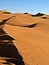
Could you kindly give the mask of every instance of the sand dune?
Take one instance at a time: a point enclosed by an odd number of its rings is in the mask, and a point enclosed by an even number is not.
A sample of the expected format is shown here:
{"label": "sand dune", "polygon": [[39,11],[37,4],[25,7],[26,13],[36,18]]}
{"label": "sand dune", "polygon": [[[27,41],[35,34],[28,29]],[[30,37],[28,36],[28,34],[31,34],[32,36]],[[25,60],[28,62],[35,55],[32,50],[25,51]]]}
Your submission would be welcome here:
{"label": "sand dune", "polygon": [[[11,14],[13,13],[10,14],[0,13],[0,21],[1,19],[0,25],[1,29],[2,29],[10,36],[14,38],[13,42],[14,48],[15,46],[18,50],[18,51],[22,57],[22,59],[20,60],[19,58],[19,61],[23,60],[22,61],[24,61],[24,63],[22,62],[22,64],[20,65],[49,65],[49,15],[44,14],[43,16],[32,16],[32,14],[29,15],[28,13],[26,14],[21,13]],[[1,25],[2,21],[3,23],[5,21],[3,29],[1,26],[4,24]],[[6,60],[4,58],[1,59]],[[7,49],[6,45],[5,46]],[[12,53],[12,48],[11,51]],[[15,56],[17,55],[16,53]],[[1,51],[0,53],[1,55]]]}

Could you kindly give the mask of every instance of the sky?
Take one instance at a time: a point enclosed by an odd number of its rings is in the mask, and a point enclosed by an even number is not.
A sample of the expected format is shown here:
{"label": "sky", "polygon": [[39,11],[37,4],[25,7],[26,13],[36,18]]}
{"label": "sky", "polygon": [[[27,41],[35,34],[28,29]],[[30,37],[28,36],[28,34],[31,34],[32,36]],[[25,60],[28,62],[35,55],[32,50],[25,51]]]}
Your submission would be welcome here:
{"label": "sky", "polygon": [[39,12],[49,14],[49,0],[0,0],[0,10],[7,10],[13,13],[25,13],[23,12],[33,13],[34,14]]}

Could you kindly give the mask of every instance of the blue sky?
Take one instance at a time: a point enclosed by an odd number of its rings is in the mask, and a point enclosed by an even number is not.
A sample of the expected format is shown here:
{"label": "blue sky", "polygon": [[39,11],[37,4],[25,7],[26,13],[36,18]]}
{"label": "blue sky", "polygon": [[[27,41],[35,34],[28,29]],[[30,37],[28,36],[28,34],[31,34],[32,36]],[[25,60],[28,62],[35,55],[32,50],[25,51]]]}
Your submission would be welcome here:
{"label": "blue sky", "polygon": [[7,10],[14,13],[15,12],[25,12],[34,13],[32,14],[39,12],[45,13],[49,14],[49,0],[0,0],[0,10]]}

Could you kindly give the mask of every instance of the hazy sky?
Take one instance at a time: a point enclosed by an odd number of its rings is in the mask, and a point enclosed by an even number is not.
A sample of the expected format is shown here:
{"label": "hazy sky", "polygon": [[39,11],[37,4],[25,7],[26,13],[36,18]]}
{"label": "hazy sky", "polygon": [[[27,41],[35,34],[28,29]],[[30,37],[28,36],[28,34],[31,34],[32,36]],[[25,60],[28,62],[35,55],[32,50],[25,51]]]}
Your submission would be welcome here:
{"label": "hazy sky", "polygon": [[12,12],[25,12],[34,13],[41,12],[49,14],[49,0],[0,0],[0,10],[8,10]]}

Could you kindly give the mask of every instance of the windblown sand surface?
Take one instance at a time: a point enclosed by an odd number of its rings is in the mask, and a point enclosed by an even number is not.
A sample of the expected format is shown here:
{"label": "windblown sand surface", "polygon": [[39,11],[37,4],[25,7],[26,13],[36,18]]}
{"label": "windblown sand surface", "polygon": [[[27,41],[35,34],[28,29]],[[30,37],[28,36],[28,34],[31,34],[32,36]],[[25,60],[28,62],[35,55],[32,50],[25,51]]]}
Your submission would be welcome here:
{"label": "windblown sand surface", "polygon": [[33,16],[30,14],[16,13],[18,14],[7,14],[6,12],[6,14],[2,12],[0,12],[0,20],[2,23],[3,19],[9,19],[2,25],[0,25],[1,30],[3,27],[3,29],[8,35],[12,36],[15,40],[14,39],[13,43],[16,47],[18,50],[20,54],[23,58],[23,60],[25,64],[26,65],[49,65],[49,15],[44,14],[43,16]]}

